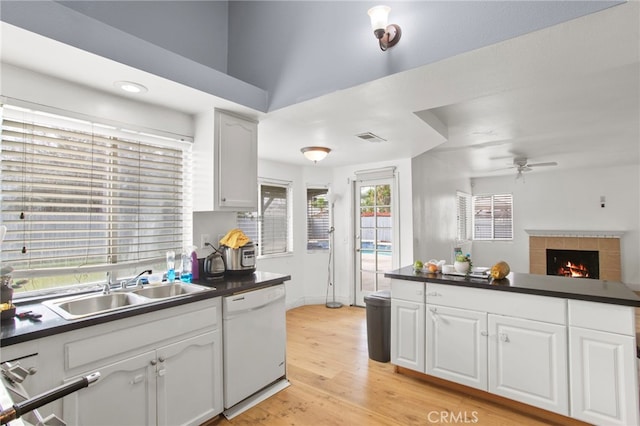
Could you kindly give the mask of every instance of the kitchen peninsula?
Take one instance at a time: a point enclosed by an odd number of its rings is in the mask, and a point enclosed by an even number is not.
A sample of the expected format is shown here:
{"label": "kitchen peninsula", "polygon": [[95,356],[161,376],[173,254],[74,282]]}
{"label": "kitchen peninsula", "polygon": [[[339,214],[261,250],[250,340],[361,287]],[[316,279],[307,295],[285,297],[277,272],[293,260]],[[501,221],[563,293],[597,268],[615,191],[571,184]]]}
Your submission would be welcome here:
{"label": "kitchen peninsula", "polygon": [[482,391],[477,393],[492,397],[497,396],[591,423],[600,424],[636,425],[640,423],[635,330],[635,307],[640,307],[640,298],[622,283],[597,280],[513,273],[502,280],[494,280],[418,272],[409,266],[385,274],[391,281],[391,362],[400,367]]}

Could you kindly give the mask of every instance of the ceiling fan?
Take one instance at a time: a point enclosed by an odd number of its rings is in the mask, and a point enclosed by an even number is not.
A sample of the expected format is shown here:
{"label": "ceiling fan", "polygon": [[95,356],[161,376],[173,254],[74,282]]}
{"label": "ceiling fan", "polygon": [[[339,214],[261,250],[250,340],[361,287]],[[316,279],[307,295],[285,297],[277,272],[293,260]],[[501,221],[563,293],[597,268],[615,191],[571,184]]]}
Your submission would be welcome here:
{"label": "ceiling fan", "polygon": [[508,168],[515,168],[517,171],[516,180],[522,178],[524,172],[528,172],[532,170],[536,167],[556,166],[559,163],[555,162],[533,163],[529,164],[527,158],[523,157],[516,157],[513,161],[513,166]]}

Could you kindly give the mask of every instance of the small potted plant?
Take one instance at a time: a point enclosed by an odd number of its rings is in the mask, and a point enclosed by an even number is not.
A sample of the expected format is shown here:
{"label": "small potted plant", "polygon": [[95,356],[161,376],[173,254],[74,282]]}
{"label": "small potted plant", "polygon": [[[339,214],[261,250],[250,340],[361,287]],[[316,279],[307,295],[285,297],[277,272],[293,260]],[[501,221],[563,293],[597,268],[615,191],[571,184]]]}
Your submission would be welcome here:
{"label": "small potted plant", "polygon": [[471,261],[470,254],[463,255],[461,253],[456,255],[454,266],[455,270],[459,273],[464,274],[468,274],[471,269]]}

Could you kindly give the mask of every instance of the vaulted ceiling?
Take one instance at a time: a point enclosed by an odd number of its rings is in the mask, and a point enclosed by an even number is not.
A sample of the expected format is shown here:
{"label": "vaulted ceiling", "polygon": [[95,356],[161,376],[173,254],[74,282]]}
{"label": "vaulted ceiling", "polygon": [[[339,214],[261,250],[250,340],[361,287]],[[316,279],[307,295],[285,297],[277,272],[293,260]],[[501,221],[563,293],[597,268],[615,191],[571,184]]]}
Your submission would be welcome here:
{"label": "vaulted ceiling", "polygon": [[[403,26],[402,42],[388,52],[380,52],[368,25],[365,2],[213,2],[219,15],[221,3],[227,7],[225,19],[212,19],[213,23],[227,22],[229,28],[210,31],[205,40],[193,35],[180,37],[207,24],[180,25],[170,31],[180,40],[212,45],[210,49],[184,48],[184,56],[179,54],[180,43],[171,44],[172,37],[157,38],[161,29],[148,20],[137,34],[114,14],[99,22],[97,9],[87,9],[87,3],[106,5],[111,2],[45,2],[53,12],[35,20],[23,11],[2,7],[2,61],[110,91],[115,74],[124,74],[152,88],[143,101],[168,105],[193,114],[216,106],[234,110],[260,119],[259,157],[306,165],[299,149],[310,144],[332,147],[332,154],[317,166],[332,167],[416,156],[428,150],[470,176],[489,175],[510,163],[515,156],[526,156],[533,162],[555,161],[563,168],[639,162],[639,15],[638,2],[452,2],[392,2],[391,21]],[[365,132],[372,132],[386,141],[371,144],[355,136]],[[216,62],[209,54],[225,49],[226,60]],[[142,10],[151,2],[123,2]],[[227,36],[226,44],[212,38]]]}

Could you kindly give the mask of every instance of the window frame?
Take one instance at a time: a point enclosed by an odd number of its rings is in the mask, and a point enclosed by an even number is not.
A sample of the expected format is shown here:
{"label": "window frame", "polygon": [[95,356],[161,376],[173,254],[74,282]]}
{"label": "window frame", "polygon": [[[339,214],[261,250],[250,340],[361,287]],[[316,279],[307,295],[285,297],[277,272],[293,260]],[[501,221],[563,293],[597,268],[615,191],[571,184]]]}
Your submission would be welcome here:
{"label": "window frame", "polygon": [[[118,244],[130,244],[142,251],[149,245],[168,244],[167,249],[179,251],[191,242],[192,229],[191,138],[179,139],[166,133],[87,116],[50,107],[21,102],[0,104],[0,122],[2,126],[2,149],[5,166],[22,175],[35,166],[40,173],[39,187],[52,187],[64,179],[66,190],[25,190],[35,177],[27,176],[20,179],[2,179],[0,194],[4,198],[22,191],[21,202],[14,195],[13,205],[21,203],[30,228],[18,229],[14,211],[8,204],[3,203],[0,220],[10,226],[3,245],[2,266],[17,265],[11,275],[14,281],[27,280],[27,285],[13,294],[15,298],[31,297],[64,291],[80,291],[104,283],[107,271],[117,280],[138,274],[141,267],[165,268],[165,252],[146,255],[129,251],[118,251]],[[172,210],[174,229],[168,234],[157,234],[154,225],[142,226],[141,222],[155,201],[140,195],[149,185],[158,186],[157,180],[142,167],[153,169],[153,161],[157,156],[162,164],[156,170],[165,170],[162,156],[169,150],[173,152],[174,175],[180,182],[173,191],[160,193],[181,194],[181,206]],[[85,250],[85,245],[70,245],[61,240],[74,236],[79,243],[86,241],[87,254],[94,245],[90,241],[107,232],[104,241],[109,241],[87,259],[70,256],[70,250]],[[14,245],[25,238],[26,253],[29,257],[41,247],[42,257],[19,259]],[[120,164],[95,160],[109,152]],[[29,213],[31,199],[38,196],[39,206]],[[121,224],[130,224],[119,228],[118,243],[114,238],[118,217]],[[19,232],[38,232],[32,242]],[[48,220],[46,215],[56,215],[66,222]],[[77,176],[84,171],[90,175],[89,181]],[[90,217],[83,227],[78,225],[83,216]],[[124,204],[112,201],[129,195]],[[17,149],[24,151],[24,159],[19,161]],[[131,153],[126,167],[123,152]],[[120,212],[116,215],[112,205],[119,205]],[[53,256],[47,247],[54,247],[57,253]],[[47,168],[49,162],[56,164]],[[63,152],[72,152],[72,157]],[[98,179],[104,182],[100,187]]]}
{"label": "window frame", "polygon": [[[472,196],[473,241],[511,241],[514,239],[513,216],[513,193],[496,193],[494,194],[476,194]],[[477,223],[478,219],[478,215],[476,206],[479,199],[488,199],[490,200],[490,219],[489,217],[491,227],[490,232],[490,237],[487,238],[477,237],[478,229]],[[500,220],[504,222],[504,219],[496,215],[496,199],[505,197],[509,200],[508,205],[509,216],[508,218],[508,225],[510,236],[506,237],[496,237],[496,222]]]}
{"label": "window frame", "polygon": [[[260,178],[258,182],[258,211],[253,211],[237,212],[236,217],[237,226],[257,245],[257,257],[258,259],[288,256],[293,253],[293,225],[292,220],[293,204],[292,199],[293,189],[293,185],[291,181],[280,180],[265,178]],[[286,222],[285,226],[286,232],[285,242],[286,248],[284,251],[275,253],[264,253],[263,232],[263,205],[262,201],[263,197],[263,186],[268,186],[281,188],[285,189],[286,197],[286,214],[285,218]],[[252,225],[255,229],[250,231],[240,223],[241,219],[257,221],[256,225]]]}
{"label": "window frame", "polygon": [[[331,195],[329,186],[325,185],[308,185],[305,193],[306,223],[305,244],[307,252],[311,253],[318,252],[328,252],[331,248],[331,229],[333,226],[333,210],[331,200]],[[310,247],[311,240],[310,236],[311,223],[310,214],[313,208],[310,204],[309,194],[315,192],[321,192],[325,193],[317,195],[323,195],[326,202],[326,212],[327,214],[326,223],[322,225],[326,234],[326,239],[322,239],[316,238],[316,240],[326,240],[326,246],[318,246]],[[319,210],[323,210],[321,206]]]}

